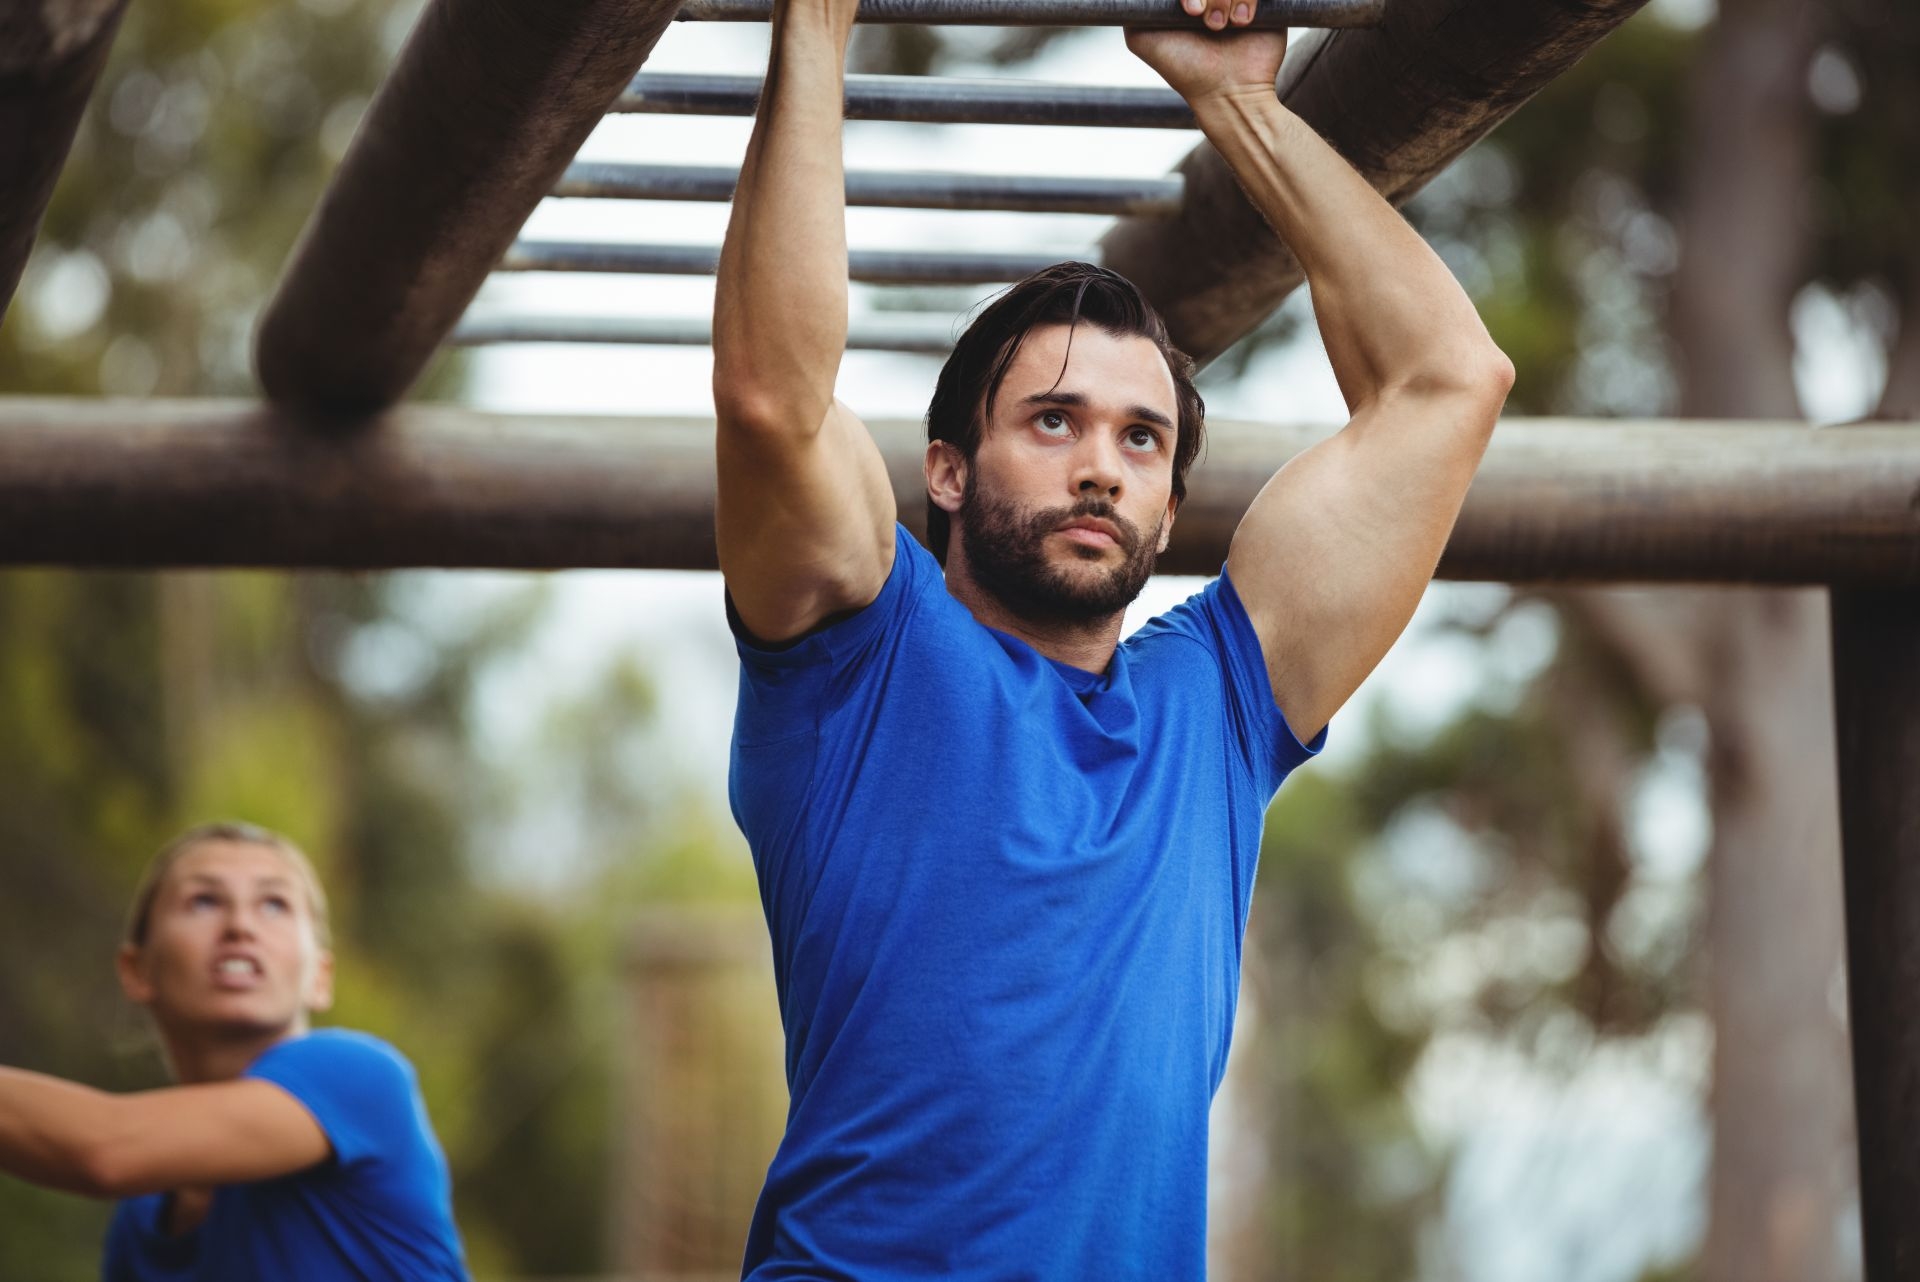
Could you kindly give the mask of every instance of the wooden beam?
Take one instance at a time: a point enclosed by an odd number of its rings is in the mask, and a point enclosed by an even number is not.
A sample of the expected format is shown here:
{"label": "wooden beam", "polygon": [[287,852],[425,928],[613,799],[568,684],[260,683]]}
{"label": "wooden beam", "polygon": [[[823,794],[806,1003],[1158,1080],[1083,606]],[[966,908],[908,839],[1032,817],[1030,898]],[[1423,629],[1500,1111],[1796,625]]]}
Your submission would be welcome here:
{"label": "wooden beam", "polygon": [[267,395],[287,405],[350,414],[380,409],[398,399],[420,374],[539,201],[546,195],[588,134],[620,95],[674,15],[678,0],[548,0],[510,5],[491,0],[430,0],[294,251],[278,290],[262,315],[256,341],[256,366]]}
{"label": "wooden beam", "polygon": [[[325,434],[290,411],[246,402],[0,399],[0,562],[96,566],[469,567],[641,567],[707,569],[714,567],[712,427],[710,421],[490,415],[451,407],[411,406]],[[1785,424],[1514,421],[1499,429],[1440,568],[1443,577],[1524,581],[1728,582],[1920,588],[1920,433],[1899,424],[1820,430]],[[1327,429],[1215,423],[1162,570],[1215,573],[1241,513],[1273,471]],[[917,529],[924,519],[920,424],[877,423],[905,522]]]}
{"label": "wooden beam", "polygon": [[[1399,205],[1640,7],[1645,0],[1587,0],[1581,3],[1543,3],[1539,0],[1391,0],[1377,28],[1314,32],[1294,43],[1278,82],[1285,105],[1318,131],[1395,205]],[[1175,343],[1204,364],[1258,326],[1302,280],[1297,262],[1246,199],[1219,154],[1204,142],[1178,166],[1187,184],[1183,212],[1174,219],[1129,218],[1116,225],[1103,240],[1101,262],[1139,284],[1166,317]]]}
{"label": "wooden beam", "polygon": [[0,319],[5,316],[95,82],[105,62],[127,0],[0,0]]}
{"label": "wooden beam", "polygon": [[1848,985],[1859,1156],[1865,1276],[1875,1281],[1920,1277],[1920,1148],[1912,1140],[1920,1131],[1920,589],[1832,592],[1833,662],[1847,935]]}

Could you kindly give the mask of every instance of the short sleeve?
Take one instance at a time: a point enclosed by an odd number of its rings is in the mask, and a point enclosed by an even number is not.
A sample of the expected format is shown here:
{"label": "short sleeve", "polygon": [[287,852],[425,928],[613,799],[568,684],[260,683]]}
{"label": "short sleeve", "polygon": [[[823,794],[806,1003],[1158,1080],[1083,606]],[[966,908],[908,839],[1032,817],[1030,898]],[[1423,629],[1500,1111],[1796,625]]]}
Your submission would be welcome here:
{"label": "short sleeve", "polygon": [[1323,727],[1310,743],[1300,741],[1276,703],[1260,639],[1224,566],[1220,575],[1187,600],[1143,626],[1130,643],[1152,645],[1157,639],[1180,636],[1197,642],[1217,657],[1227,717],[1251,776],[1264,795],[1270,796],[1294,768],[1321,752],[1328,732]]}
{"label": "short sleeve", "polygon": [[945,590],[939,562],[902,526],[895,523],[895,557],[887,579],[873,602],[786,646],[761,646],[746,633],[729,596],[726,615],[743,666],[735,738],[746,744],[778,741],[813,728],[831,683],[855,681],[889,637],[893,637],[930,589]]}
{"label": "short sleeve", "polygon": [[323,1030],[276,1045],[260,1056],[242,1076],[273,1082],[288,1092],[308,1110],[327,1137],[340,1166],[351,1167],[379,1159],[415,1131],[416,1078],[410,1064],[397,1050],[376,1038],[344,1030]]}

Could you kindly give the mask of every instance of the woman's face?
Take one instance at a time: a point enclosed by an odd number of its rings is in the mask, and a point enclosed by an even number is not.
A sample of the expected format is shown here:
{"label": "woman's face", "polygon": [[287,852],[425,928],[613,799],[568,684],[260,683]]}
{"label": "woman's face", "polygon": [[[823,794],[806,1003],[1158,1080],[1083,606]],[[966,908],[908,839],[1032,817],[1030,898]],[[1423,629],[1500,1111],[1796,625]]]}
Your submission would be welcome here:
{"label": "woman's face", "polygon": [[331,1004],[331,956],[320,948],[307,892],[299,872],[273,848],[242,841],[210,840],[194,846],[172,862],[155,894],[144,945],[123,949],[120,972],[130,1000],[147,1007],[163,1029],[177,1034],[200,1030],[228,1035],[282,1035],[305,1031],[307,1014]]}

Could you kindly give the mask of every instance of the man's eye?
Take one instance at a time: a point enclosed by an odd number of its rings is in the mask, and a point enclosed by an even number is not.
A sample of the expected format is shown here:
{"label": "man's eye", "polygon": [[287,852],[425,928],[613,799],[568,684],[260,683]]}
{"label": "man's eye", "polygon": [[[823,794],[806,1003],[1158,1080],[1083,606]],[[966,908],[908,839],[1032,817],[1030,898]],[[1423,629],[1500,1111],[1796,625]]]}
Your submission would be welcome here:
{"label": "man's eye", "polygon": [[1128,442],[1136,448],[1145,449],[1152,449],[1158,446],[1160,439],[1159,434],[1151,429],[1143,427],[1136,427],[1128,433]]}
{"label": "man's eye", "polygon": [[1061,434],[1070,428],[1068,422],[1062,413],[1055,411],[1048,411],[1038,416],[1037,423],[1041,430],[1050,434]]}

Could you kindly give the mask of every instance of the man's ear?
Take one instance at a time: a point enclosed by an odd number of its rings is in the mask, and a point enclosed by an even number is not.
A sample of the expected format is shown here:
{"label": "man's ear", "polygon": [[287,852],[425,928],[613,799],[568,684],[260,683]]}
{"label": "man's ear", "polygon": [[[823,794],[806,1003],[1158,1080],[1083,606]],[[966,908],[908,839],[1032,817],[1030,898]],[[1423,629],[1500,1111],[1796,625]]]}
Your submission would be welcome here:
{"label": "man's ear", "polygon": [[153,985],[145,973],[140,950],[132,944],[123,943],[116,952],[116,970],[123,992],[129,1001],[143,1007],[150,1005],[154,994]]}
{"label": "man's ear", "polygon": [[950,515],[957,513],[962,505],[966,487],[968,461],[959,448],[950,442],[936,440],[928,443],[924,460],[924,468],[929,499],[938,507]]}
{"label": "man's ear", "polygon": [[1170,497],[1168,501],[1165,518],[1162,522],[1156,555],[1164,553],[1169,545],[1172,531],[1179,503],[1178,498]]}

